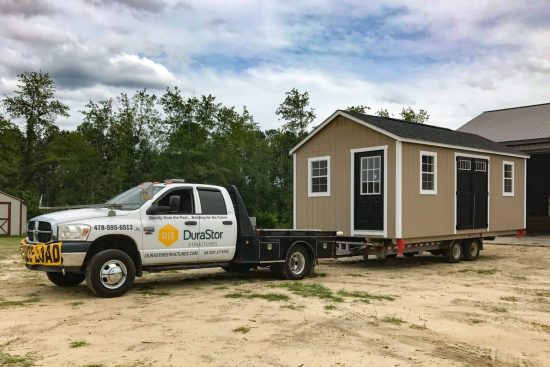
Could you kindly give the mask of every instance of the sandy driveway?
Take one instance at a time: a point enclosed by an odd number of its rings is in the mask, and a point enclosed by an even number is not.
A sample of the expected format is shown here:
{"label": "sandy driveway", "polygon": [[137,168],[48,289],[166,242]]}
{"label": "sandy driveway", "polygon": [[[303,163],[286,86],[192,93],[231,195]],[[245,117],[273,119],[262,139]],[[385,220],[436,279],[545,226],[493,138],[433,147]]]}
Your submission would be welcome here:
{"label": "sandy driveway", "polygon": [[244,276],[231,275],[219,270],[202,270],[149,274],[138,280],[134,290],[122,298],[102,299],[93,297],[83,285],[70,289],[57,287],[50,284],[43,273],[26,270],[17,257],[16,239],[2,239],[0,246],[0,365],[13,366],[194,366],[199,365],[234,366],[550,366],[550,248],[487,246],[479,261],[445,264],[442,257],[427,255],[412,259],[400,258],[385,261],[353,259],[324,261],[316,270],[317,276],[298,283],[276,280],[266,271],[256,271]]}

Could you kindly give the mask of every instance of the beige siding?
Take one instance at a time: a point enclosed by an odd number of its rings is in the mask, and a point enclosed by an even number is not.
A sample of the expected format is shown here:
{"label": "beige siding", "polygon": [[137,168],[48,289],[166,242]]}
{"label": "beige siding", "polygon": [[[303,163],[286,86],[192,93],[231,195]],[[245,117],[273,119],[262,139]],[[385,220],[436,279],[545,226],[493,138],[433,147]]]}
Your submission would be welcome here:
{"label": "beige siding", "polygon": [[[388,145],[386,158],[388,170],[387,175],[387,237],[393,237],[395,232],[395,140],[341,116],[339,116],[323,128],[296,152],[296,228],[322,229],[343,231],[346,235],[351,235],[351,149],[365,148]],[[330,197],[308,197],[308,158],[319,157],[322,156],[330,156]]]}
{"label": "beige siding", "polygon": [[[9,229],[10,235],[13,236],[19,235],[22,233],[24,234],[26,230],[26,220],[27,210],[26,205],[19,200],[15,198],[0,192],[0,213],[0,218],[10,218]],[[10,203],[10,210],[8,213],[8,205],[5,205],[5,203]],[[5,229],[8,230],[8,222],[4,226]]]}
{"label": "beige siding", "polygon": [[[403,238],[411,238],[444,236],[455,233],[455,153],[471,154],[489,157],[489,231],[504,231],[524,228],[524,170],[525,160],[493,154],[478,153],[425,145],[407,143],[403,143],[403,181],[402,208]],[[420,151],[437,152],[437,195],[420,195]],[[503,161],[509,161],[514,162],[514,174],[515,196],[511,197],[503,196]],[[480,233],[476,230],[461,230],[456,233]]]}

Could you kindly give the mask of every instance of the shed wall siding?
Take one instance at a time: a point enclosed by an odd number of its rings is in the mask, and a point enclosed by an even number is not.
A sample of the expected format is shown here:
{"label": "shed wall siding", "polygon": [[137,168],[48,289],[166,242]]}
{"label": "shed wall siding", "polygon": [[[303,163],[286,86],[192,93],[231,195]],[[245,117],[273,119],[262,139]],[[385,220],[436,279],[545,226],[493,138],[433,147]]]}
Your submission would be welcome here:
{"label": "shed wall siding", "polygon": [[[19,200],[10,196],[0,193],[0,203],[10,203],[10,210],[11,208],[9,215],[10,219],[9,228],[11,237],[12,236],[20,235],[20,226],[21,228],[21,232],[24,233],[26,228],[26,205],[21,203]],[[7,216],[7,205],[2,205],[0,216],[1,217]],[[20,212],[20,205],[23,209],[23,212]],[[6,228],[8,225],[6,223]]]}
{"label": "shed wall siding", "polygon": [[[523,228],[524,218],[524,159],[508,157],[492,154],[486,154],[417,144],[403,143],[403,178],[402,211],[403,238],[410,238],[443,236],[455,233],[455,153],[471,154],[489,157],[489,231],[501,231],[514,230]],[[437,195],[420,195],[420,151],[432,152],[437,153]],[[514,187],[515,195],[511,197],[503,196],[503,160],[514,162]],[[461,230],[456,233],[478,233],[485,230],[476,229],[474,230]]]}
{"label": "shed wall siding", "polygon": [[[387,237],[394,237],[395,229],[395,140],[341,116],[339,116],[328,124],[296,152],[296,228],[302,228],[332,230],[342,231],[346,235],[351,235],[351,155],[350,150],[355,149],[387,145],[387,188]],[[330,196],[324,197],[308,197],[308,158],[320,157],[323,156],[330,156]]]}

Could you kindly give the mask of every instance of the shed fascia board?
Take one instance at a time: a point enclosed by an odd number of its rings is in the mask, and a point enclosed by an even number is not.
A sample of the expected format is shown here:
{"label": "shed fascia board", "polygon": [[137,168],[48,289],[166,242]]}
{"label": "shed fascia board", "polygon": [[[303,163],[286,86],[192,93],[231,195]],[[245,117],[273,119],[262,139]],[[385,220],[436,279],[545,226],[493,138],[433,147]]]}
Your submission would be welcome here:
{"label": "shed fascia board", "polygon": [[0,191],[0,194],[4,195],[21,202],[26,205],[24,201],[23,200],[12,195],[6,193],[2,191]]}
{"label": "shed fascia board", "polygon": [[448,148],[458,150],[462,150],[482,153],[516,157],[523,158],[530,158],[530,155],[518,153],[517,154],[480,149],[463,146],[446,144],[414,139],[403,138],[397,135],[391,133],[352,116],[342,111],[338,110],[320,124],[294,147],[290,150],[289,154],[292,155],[304,144],[335,118],[338,116],[342,116],[371,129],[396,140],[402,142],[427,145]]}

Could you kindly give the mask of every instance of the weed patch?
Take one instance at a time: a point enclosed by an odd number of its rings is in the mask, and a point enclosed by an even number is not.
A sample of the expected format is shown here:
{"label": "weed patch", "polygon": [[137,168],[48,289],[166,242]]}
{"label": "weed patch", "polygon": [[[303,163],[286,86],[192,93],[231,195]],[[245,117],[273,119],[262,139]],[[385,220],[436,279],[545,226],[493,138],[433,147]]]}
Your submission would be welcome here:
{"label": "weed patch", "polygon": [[234,329],[233,328],[233,332],[245,334],[249,332],[251,328],[249,327],[242,326]]}
{"label": "weed patch", "polygon": [[380,321],[398,326],[405,323],[407,322],[398,317],[394,316],[386,316]]}
{"label": "weed patch", "polygon": [[465,273],[470,272],[482,275],[493,275],[497,273],[498,271],[498,269],[494,268],[490,268],[486,269],[464,269],[458,270],[458,272]]}
{"label": "weed patch", "polygon": [[333,304],[328,304],[324,306],[324,309],[327,310],[335,310],[336,308],[337,307]]}
{"label": "weed patch", "polygon": [[297,295],[304,297],[314,297],[327,300],[330,300],[334,302],[343,302],[343,298],[336,295],[328,288],[322,285],[315,283],[291,282],[293,283],[286,283],[274,285],[274,287],[287,289],[289,291]]}
{"label": "weed patch", "polygon": [[353,273],[350,273],[346,274],[346,276],[353,277],[362,277],[365,275],[363,274]]}
{"label": "weed patch", "polygon": [[226,298],[236,298],[253,299],[257,298],[260,299],[264,299],[268,301],[287,301],[290,299],[288,295],[277,293],[268,293],[264,294],[248,292],[244,292],[240,292],[230,293],[225,295]]}
{"label": "weed patch", "polygon": [[343,297],[356,298],[366,303],[370,303],[371,300],[388,301],[393,301],[397,298],[391,295],[375,294],[371,294],[367,292],[357,291],[353,291],[339,290],[338,295]]}
{"label": "weed patch", "polygon": [[509,277],[515,280],[526,281],[527,279],[527,277],[525,276],[519,276],[513,275],[509,275]]}
{"label": "weed patch", "polygon": [[0,351],[0,366],[13,367],[30,367],[34,366],[34,362],[36,361],[36,357],[31,354],[27,354],[23,356],[14,356],[6,352]]}
{"label": "weed patch", "polygon": [[41,299],[40,298],[35,296],[30,297],[23,300],[11,301],[0,301],[0,309],[8,308],[10,307],[23,306],[31,303],[35,303],[40,301]]}
{"label": "weed patch", "polygon": [[518,302],[520,300],[517,297],[513,296],[504,296],[499,298],[504,301],[514,302]]}
{"label": "weed patch", "polygon": [[160,291],[148,290],[148,289],[140,292],[141,295],[148,296],[166,296],[170,295],[170,292],[164,291]]}
{"label": "weed patch", "polygon": [[83,347],[89,345],[89,343],[87,341],[83,340],[75,340],[70,343],[70,348],[78,348]]}
{"label": "weed patch", "polygon": [[289,310],[300,311],[302,310],[306,307],[302,305],[284,304],[286,305],[281,305],[280,308],[291,309]]}

